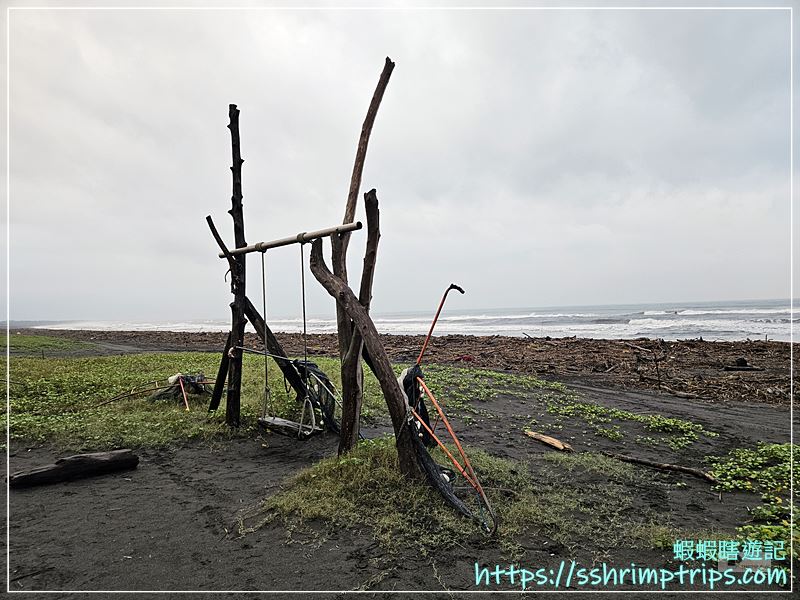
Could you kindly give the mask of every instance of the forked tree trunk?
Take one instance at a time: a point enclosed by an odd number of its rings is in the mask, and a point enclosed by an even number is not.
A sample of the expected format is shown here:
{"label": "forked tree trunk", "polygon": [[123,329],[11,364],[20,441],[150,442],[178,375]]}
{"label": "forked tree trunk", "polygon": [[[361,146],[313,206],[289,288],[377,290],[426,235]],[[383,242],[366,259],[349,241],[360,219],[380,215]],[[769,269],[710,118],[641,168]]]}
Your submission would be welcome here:
{"label": "forked tree trunk", "polygon": [[400,469],[403,474],[413,477],[421,477],[422,473],[414,449],[411,430],[407,422],[407,405],[405,396],[395,376],[390,362],[374,325],[366,310],[347,284],[329,270],[322,255],[322,240],[318,239],[313,242],[310,260],[310,268],[315,277],[335,300],[352,322],[362,338],[375,367],[375,372],[390,413],[396,440]]}
{"label": "forked tree trunk", "polygon": [[[343,405],[339,454],[347,453],[357,442],[358,438],[360,412],[363,396],[363,372],[361,364],[361,353],[362,343],[354,337],[353,320],[337,302],[337,329],[341,370]],[[351,178],[343,222],[350,223],[355,217],[356,207],[369,140],[377,112],[395,64],[387,56],[384,66],[362,127]],[[349,241],[349,233],[338,236],[332,236],[332,258],[333,274],[347,286],[348,280],[346,262],[346,257]],[[361,305],[368,314],[371,293],[372,273],[362,272],[361,292],[367,282],[367,303]],[[359,300],[364,299],[364,294],[360,294]]]}

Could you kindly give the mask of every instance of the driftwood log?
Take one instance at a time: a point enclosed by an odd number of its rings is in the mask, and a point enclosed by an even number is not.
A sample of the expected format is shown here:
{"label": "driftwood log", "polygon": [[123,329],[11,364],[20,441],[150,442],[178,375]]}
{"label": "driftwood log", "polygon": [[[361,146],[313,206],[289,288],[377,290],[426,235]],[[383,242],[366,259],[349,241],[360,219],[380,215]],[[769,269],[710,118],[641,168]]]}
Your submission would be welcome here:
{"label": "driftwood log", "polygon": [[704,479],[712,484],[716,483],[716,479],[711,474],[695,468],[666,463],[660,463],[648,460],[619,454],[610,452],[602,451],[602,454],[620,461],[652,467],[657,469],[675,471],[689,474],[699,478]]}
{"label": "driftwood log", "polygon": [[[221,399],[228,371],[229,363],[229,358],[228,354],[231,344],[231,332],[228,333],[221,358],[209,407],[208,411],[214,411],[218,409]],[[212,221],[212,230],[214,230]]]}
{"label": "driftwood log", "polygon": [[61,482],[136,468],[140,459],[129,449],[121,449],[112,451],[74,455],[58,459],[55,463],[27,470],[17,472],[9,476],[8,480],[10,488],[20,488]]}
{"label": "driftwood log", "polygon": [[525,434],[529,437],[555,449],[567,452],[572,452],[573,450],[571,445],[555,438],[536,432],[529,430],[525,430]]}
{"label": "driftwood log", "polygon": [[[711,474],[695,468],[667,463],[661,463],[640,458],[628,456],[606,451],[600,451],[600,453],[611,458],[625,462],[646,466],[662,470],[667,470],[686,473],[705,480],[713,484],[717,481]],[[555,449],[570,452],[574,450],[570,445],[555,438],[534,432],[527,429],[524,433],[529,437],[545,444]]]}
{"label": "driftwood log", "polygon": [[[243,346],[246,321],[245,313],[246,271],[246,256],[242,254],[234,256],[228,250],[209,215],[206,220],[214,238],[228,261],[231,275],[231,292],[234,297],[230,305],[232,318],[231,329],[222,357],[210,408],[214,411],[218,407],[227,374],[226,423],[234,428],[240,425],[240,406],[242,363],[242,352],[239,348]],[[240,151],[239,112],[235,104],[229,104],[229,128],[231,136],[232,158],[232,185],[231,208],[228,212],[233,219],[235,244],[236,249],[247,246],[244,233],[243,204],[241,169],[243,162]]]}

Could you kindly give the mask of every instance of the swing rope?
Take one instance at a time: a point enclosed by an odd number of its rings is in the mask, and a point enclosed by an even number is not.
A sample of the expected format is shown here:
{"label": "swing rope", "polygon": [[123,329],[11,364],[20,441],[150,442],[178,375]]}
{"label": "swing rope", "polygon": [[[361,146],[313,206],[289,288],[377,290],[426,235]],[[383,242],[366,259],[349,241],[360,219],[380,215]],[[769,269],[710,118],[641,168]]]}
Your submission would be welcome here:
{"label": "swing rope", "polygon": [[262,412],[262,418],[266,418],[269,409],[270,391],[268,371],[268,359],[267,336],[266,330],[267,316],[266,286],[265,265],[265,259],[266,251],[261,253],[261,273],[262,295],[262,305],[265,328],[263,339],[264,353],[264,373],[265,377],[264,390],[264,398]]}
{"label": "swing rope", "polygon": [[[304,261],[304,248],[305,242],[299,243],[300,249],[300,261],[301,283],[302,308],[303,324],[303,336],[304,358],[304,365],[307,367],[308,361],[307,329],[306,306],[305,278]],[[307,388],[307,368],[304,371],[304,383]]]}
{"label": "swing rope", "polygon": [[316,430],[316,420],[313,405],[309,396],[308,377],[308,356],[307,333],[306,298],[305,284],[304,253],[304,248],[305,242],[301,241],[299,245],[300,249],[301,296],[303,324],[303,347],[304,351],[303,372],[303,382],[306,395],[303,400],[303,408],[301,413],[300,426],[302,430],[307,408],[310,415],[311,425],[311,431]]}
{"label": "swing rope", "polygon": [[[315,410],[320,402],[318,389],[323,389],[328,393],[335,403],[341,404],[334,391],[330,389],[320,377],[310,371],[308,359],[308,341],[305,272],[304,268],[305,258],[304,248],[305,242],[298,237],[300,252],[301,295],[303,326],[302,332],[303,340],[303,360],[301,368],[299,360],[292,360],[285,356],[280,356],[269,353],[266,328],[267,318],[265,249],[261,249],[261,271],[262,305],[265,327],[263,342],[263,352],[238,346],[235,347],[243,352],[262,354],[264,358],[264,399],[261,420],[267,422],[266,426],[275,425],[285,428],[287,423],[292,424],[284,419],[269,415],[271,396],[271,389],[269,383],[269,357],[293,364],[301,378],[303,389],[302,405],[299,423],[293,423],[298,438],[303,438],[323,429],[318,426]],[[317,389],[313,390],[309,388],[309,374],[316,381]],[[326,419],[326,408],[320,404],[319,409],[322,414],[322,422]],[[287,394],[289,390],[287,383],[286,373],[282,367],[284,384]]]}

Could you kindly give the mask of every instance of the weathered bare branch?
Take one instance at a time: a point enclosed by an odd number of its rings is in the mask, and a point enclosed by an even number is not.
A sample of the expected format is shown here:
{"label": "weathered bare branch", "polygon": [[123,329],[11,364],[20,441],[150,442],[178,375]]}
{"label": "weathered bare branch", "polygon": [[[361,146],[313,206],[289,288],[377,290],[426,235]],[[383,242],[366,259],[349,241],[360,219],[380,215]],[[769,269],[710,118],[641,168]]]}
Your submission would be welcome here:
{"label": "weathered bare branch", "polygon": [[351,179],[343,223],[353,222],[362,176],[369,140],[376,116],[395,64],[387,57],[375,91],[362,127]]}
{"label": "weathered bare branch", "polygon": [[[348,223],[354,219],[369,140],[377,113],[395,64],[387,57],[363,124],[360,136],[353,168],[343,222]],[[348,233],[338,236],[332,236],[332,261],[333,273],[343,281],[348,282],[346,262],[346,256],[350,237]],[[352,325],[341,310],[337,308],[337,328],[339,339],[340,358],[343,360],[349,348],[352,331]]]}

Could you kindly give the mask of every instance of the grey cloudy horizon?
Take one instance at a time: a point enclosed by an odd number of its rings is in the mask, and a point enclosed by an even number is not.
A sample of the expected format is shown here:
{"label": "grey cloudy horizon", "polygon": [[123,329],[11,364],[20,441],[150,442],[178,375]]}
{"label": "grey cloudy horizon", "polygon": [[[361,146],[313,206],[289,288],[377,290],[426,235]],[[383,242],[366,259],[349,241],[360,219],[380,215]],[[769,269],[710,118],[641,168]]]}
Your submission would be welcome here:
{"label": "grey cloudy horizon", "polygon": [[[226,240],[231,243],[229,102],[240,108],[245,224],[249,244],[341,223],[360,127],[386,56],[396,62],[371,138],[361,193],[376,187],[381,207],[381,234],[372,308],[378,313],[432,309],[451,280],[468,290],[457,306],[465,309],[782,298],[790,296],[789,151],[789,16],[787,11],[43,11],[12,11],[10,26],[10,317],[14,320],[158,320],[227,318],[230,296],[223,263],[203,218],[210,213]],[[299,247],[267,253],[269,315],[296,316],[299,312]],[[309,313],[333,314],[333,301],[307,272]],[[351,284],[358,281],[365,234],[355,233],[349,249]],[[248,294],[260,306],[260,265],[255,255],[248,262]]]}

